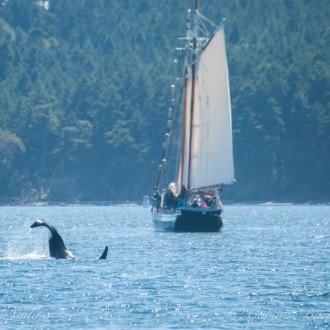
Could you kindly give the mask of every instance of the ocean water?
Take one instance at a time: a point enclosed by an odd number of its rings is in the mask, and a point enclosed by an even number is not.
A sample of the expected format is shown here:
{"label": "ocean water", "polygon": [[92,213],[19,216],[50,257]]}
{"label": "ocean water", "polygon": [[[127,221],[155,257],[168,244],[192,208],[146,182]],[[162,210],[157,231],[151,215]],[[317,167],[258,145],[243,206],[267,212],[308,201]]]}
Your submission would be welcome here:
{"label": "ocean water", "polygon": [[[143,329],[152,328],[206,328],[237,329],[241,328],[268,329],[273,328],[294,329],[327,328],[329,323],[330,286],[329,281],[329,230],[330,205],[225,205],[225,224],[219,233],[176,233],[154,232],[149,209],[134,205],[120,206],[84,206],[0,207],[0,328],[99,328],[128,329],[134,327]],[[68,249],[76,256],[77,260],[56,260],[49,258],[48,245],[48,230],[42,227],[30,229],[30,225],[37,219],[41,219],[57,227]],[[97,260],[106,245],[110,247],[107,260]]]}

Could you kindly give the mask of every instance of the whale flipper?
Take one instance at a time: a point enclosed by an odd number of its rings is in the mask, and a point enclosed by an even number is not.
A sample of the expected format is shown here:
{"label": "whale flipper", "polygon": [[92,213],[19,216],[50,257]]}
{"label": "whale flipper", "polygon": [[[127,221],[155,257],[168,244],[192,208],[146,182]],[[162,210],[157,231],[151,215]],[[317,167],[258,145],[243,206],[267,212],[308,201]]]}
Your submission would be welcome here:
{"label": "whale flipper", "polygon": [[41,221],[42,220],[37,220],[29,227],[31,228],[40,227],[38,226],[43,226],[49,229],[51,234],[50,238],[49,239],[49,248],[50,256],[56,259],[75,259],[75,258],[72,254],[66,247],[61,236],[58,233],[55,227],[51,226],[46,223]]}
{"label": "whale flipper", "polygon": [[108,246],[106,246],[104,250],[104,251],[99,259],[106,259],[107,257],[108,250]]}

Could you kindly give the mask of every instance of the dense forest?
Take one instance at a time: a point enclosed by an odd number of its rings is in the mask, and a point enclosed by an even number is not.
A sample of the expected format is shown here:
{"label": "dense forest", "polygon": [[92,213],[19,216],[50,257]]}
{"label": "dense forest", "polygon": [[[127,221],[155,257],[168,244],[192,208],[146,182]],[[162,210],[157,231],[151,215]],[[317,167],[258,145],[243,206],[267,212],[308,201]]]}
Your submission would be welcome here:
{"label": "dense forest", "polygon": [[[177,38],[184,35],[186,10],[194,5],[192,0],[69,0],[0,0],[0,203],[123,200],[141,200],[143,194],[151,194],[156,177],[167,120],[167,111],[170,100],[170,85],[174,79],[173,61],[178,55],[175,49],[179,44]],[[243,201],[330,201],[330,2],[326,0],[199,0],[199,11],[214,22],[220,22],[225,16],[226,38],[232,101],[234,138],[234,156],[237,185],[225,188],[223,194],[224,200]]]}

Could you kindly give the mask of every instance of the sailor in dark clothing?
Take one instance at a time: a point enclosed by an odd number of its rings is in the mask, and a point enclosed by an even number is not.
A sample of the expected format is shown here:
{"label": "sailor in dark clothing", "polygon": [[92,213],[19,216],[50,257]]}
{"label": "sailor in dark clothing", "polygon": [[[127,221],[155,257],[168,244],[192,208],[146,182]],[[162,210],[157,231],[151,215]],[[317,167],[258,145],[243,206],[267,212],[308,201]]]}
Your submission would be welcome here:
{"label": "sailor in dark clothing", "polygon": [[181,190],[181,191],[179,195],[179,199],[184,199],[186,195],[187,190],[185,186],[183,184]]}
{"label": "sailor in dark clothing", "polygon": [[181,191],[178,197],[177,206],[179,207],[184,206],[185,203],[184,202],[187,190],[185,186],[183,184],[181,190]]}
{"label": "sailor in dark clothing", "polygon": [[167,208],[176,208],[177,204],[177,197],[175,195],[175,184],[173,181],[170,185],[169,183],[169,189],[166,194],[165,199]]}
{"label": "sailor in dark clothing", "polygon": [[152,197],[153,202],[153,206],[156,207],[157,210],[160,206],[160,204],[161,198],[159,193],[157,187],[154,188],[154,193]]}

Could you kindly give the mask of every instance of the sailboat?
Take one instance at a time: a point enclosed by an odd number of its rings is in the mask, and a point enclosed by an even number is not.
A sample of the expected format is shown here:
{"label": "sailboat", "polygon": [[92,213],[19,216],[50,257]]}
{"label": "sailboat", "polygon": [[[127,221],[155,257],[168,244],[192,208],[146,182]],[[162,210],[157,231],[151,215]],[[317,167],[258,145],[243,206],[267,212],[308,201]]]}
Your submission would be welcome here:
{"label": "sailboat", "polygon": [[195,11],[188,10],[186,24],[186,36],[179,39],[184,43],[183,47],[177,48],[181,53],[181,59],[174,61],[178,72],[171,87],[170,107],[168,111],[168,122],[158,176],[153,195],[152,214],[153,225],[156,230],[181,231],[194,232],[198,231],[207,232],[219,231],[222,225],[222,217],[223,209],[220,194],[224,186],[236,183],[234,175],[231,108],[228,70],[225,44],[224,21],[217,26],[201,14],[197,7],[197,0],[195,0]]}

